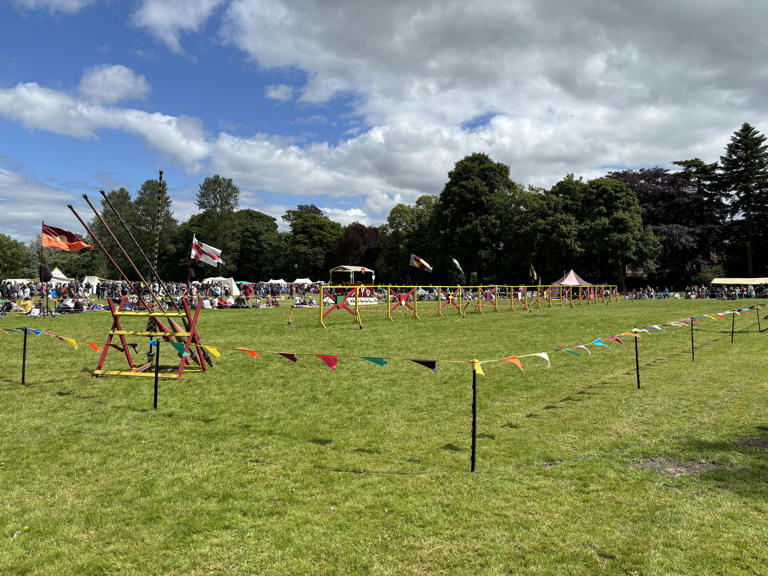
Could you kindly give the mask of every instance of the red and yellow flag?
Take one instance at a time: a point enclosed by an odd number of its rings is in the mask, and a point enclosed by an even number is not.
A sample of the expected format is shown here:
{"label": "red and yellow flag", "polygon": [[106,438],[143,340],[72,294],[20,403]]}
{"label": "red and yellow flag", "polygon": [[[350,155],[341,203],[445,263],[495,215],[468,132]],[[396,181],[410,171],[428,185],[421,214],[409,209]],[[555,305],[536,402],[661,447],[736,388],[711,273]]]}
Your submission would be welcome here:
{"label": "red and yellow flag", "polygon": [[79,251],[86,248],[92,249],[94,247],[87,243],[72,233],[68,231],[43,224],[41,238],[42,246],[60,249],[67,251]]}

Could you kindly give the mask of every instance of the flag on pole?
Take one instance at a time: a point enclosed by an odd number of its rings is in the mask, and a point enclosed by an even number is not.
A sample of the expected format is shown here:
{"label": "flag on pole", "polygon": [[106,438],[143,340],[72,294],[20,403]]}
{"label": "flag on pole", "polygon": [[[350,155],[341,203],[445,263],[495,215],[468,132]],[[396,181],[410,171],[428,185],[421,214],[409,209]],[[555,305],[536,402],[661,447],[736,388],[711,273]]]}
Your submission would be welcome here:
{"label": "flag on pole", "polygon": [[455,268],[462,274],[464,274],[464,272],[458,261],[454,258],[452,258],[452,262]]}
{"label": "flag on pole", "polygon": [[67,251],[79,251],[86,248],[92,249],[93,246],[84,241],[71,232],[54,227],[48,226],[43,223],[41,239],[42,246],[55,248]]}
{"label": "flag on pole", "polygon": [[201,242],[196,239],[195,235],[193,235],[193,239],[191,255],[192,259],[200,260],[203,262],[213,266],[224,263],[220,256],[221,250]]}
{"label": "flag on pole", "polygon": [[416,267],[431,273],[433,269],[428,263],[417,255],[411,254],[410,259],[410,266]]}
{"label": "flag on pole", "polygon": [[536,282],[538,281],[538,277],[536,272],[532,264],[533,263],[530,264],[529,275],[532,282]]}

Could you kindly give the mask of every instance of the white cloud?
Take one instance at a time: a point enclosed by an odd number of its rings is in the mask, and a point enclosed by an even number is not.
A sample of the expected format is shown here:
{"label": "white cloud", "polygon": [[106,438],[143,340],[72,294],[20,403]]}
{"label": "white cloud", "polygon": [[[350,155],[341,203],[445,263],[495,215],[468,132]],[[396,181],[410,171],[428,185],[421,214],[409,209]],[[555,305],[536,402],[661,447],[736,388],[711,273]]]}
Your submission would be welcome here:
{"label": "white cloud", "polygon": [[159,41],[164,43],[175,53],[179,54],[183,53],[179,38],[182,33],[197,32],[208,19],[216,7],[221,4],[223,0],[144,0],[133,16],[134,25],[145,28]]}
{"label": "white cloud", "polygon": [[291,99],[293,95],[293,90],[292,86],[284,84],[277,85],[270,85],[265,87],[265,94],[268,98],[280,101],[287,101]]}
{"label": "white cloud", "polygon": [[70,229],[78,234],[82,229],[79,224],[73,224],[74,216],[67,210],[66,205],[75,201],[77,197],[64,190],[40,182],[28,175],[0,167],[0,204],[3,208],[0,212],[0,229],[6,234],[19,241],[28,242],[41,230],[41,219],[47,214],[49,224]]}
{"label": "white cloud", "polygon": [[80,81],[79,92],[89,100],[95,103],[112,104],[125,99],[143,99],[148,95],[150,88],[144,76],[136,74],[132,69],[122,65],[113,65],[103,64],[87,69]]}
{"label": "white cloud", "polygon": [[12,4],[19,8],[29,10],[46,9],[52,13],[59,12],[71,14],[75,13],[87,6],[96,2],[98,0],[11,0]]}

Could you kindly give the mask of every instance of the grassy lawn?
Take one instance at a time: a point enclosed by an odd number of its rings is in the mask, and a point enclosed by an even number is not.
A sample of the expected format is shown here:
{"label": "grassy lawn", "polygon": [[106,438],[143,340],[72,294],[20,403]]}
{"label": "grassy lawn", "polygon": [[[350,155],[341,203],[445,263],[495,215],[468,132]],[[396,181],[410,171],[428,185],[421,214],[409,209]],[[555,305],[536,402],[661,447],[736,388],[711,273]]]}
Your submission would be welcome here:
{"label": "grassy lawn", "polygon": [[[102,346],[111,323],[108,312],[32,320],[10,317],[0,320],[3,329],[27,325],[77,339],[79,350],[48,336],[28,336],[27,387],[20,386],[22,335],[0,335],[0,574],[768,574],[768,386],[767,333],[758,334],[756,313],[736,317],[734,344],[730,340],[731,320],[702,319],[696,327],[696,358],[691,362],[689,328],[669,327],[639,340],[642,388],[636,387],[633,342],[596,349],[580,357],[557,351],[640,327],[728,310],[737,303],[717,301],[626,301],[590,306],[438,317],[432,312],[388,322],[382,314],[364,314],[362,331],[347,313],[333,312],[326,321],[327,329],[316,328],[317,311],[297,310],[289,327],[288,309],[203,311],[199,326],[205,344],[218,346],[223,353],[210,373],[160,381],[159,410],[152,410],[152,379],[90,377],[99,356],[85,344],[89,339]],[[488,360],[547,351],[553,366],[536,357],[523,358],[524,374],[508,362],[487,362],[478,381],[478,471],[470,473],[472,367],[438,361],[437,374],[406,359]],[[300,356],[297,364],[270,352],[340,355],[337,372],[313,356]],[[396,357],[382,368],[359,356]],[[240,345],[264,353],[257,360],[232,349]],[[160,356],[168,361],[173,349],[164,347]]]}

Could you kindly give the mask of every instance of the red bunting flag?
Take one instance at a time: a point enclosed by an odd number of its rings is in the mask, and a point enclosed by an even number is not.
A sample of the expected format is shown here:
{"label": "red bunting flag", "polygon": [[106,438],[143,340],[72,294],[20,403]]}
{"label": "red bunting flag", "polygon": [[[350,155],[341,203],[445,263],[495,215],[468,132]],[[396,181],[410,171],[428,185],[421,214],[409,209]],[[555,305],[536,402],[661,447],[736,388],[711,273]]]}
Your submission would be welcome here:
{"label": "red bunting flag", "polygon": [[246,353],[253,358],[258,358],[259,354],[253,350],[241,347],[239,347],[235,349]]}
{"label": "red bunting flag", "polygon": [[97,352],[102,352],[103,350],[103,349],[99,347],[99,346],[92,342],[87,342],[90,347]]}
{"label": "red bunting flag", "polygon": [[316,356],[321,359],[330,369],[336,371],[339,357],[338,356],[320,355]]}
{"label": "red bunting flag", "polygon": [[284,357],[293,362],[297,362],[298,361],[297,357],[293,354],[289,353],[277,353],[280,355]]}

